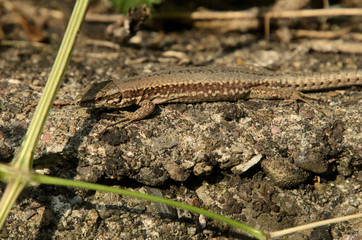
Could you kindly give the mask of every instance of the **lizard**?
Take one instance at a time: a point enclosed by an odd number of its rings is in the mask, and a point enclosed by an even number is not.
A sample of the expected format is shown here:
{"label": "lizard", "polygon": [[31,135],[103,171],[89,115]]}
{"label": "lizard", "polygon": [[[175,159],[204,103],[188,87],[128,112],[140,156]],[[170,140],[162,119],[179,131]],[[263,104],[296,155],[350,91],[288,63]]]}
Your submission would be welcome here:
{"label": "lizard", "polygon": [[215,101],[235,101],[241,99],[280,99],[296,101],[301,100],[314,107],[307,99],[319,100],[302,92],[319,91],[362,85],[362,70],[348,70],[336,72],[329,72],[302,74],[288,73],[278,73],[248,70],[235,67],[204,67],[192,67],[178,68],[171,70],[163,70],[153,73],[123,79],[107,80],[90,84],[83,92],[76,97],[75,103],[85,107],[106,108],[122,108],[138,104],[138,109],[133,112],[122,111],[118,114],[112,114],[122,118],[106,127],[107,128],[124,121],[124,126],[134,121],[140,120],[150,115],[158,104],[183,102],[188,103]]}

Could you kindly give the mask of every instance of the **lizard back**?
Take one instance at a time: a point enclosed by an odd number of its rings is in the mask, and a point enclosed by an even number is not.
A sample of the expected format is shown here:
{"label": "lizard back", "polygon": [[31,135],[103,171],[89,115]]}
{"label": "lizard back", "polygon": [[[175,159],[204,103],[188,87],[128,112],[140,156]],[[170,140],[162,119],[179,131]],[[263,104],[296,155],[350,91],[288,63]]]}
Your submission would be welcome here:
{"label": "lizard back", "polygon": [[207,101],[230,100],[247,99],[250,91],[253,87],[261,86],[278,89],[282,88],[300,91],[307,91],[320,90],[358,85],[362,85],[362,70],[318,73],[302,74],[296,74],[290,73],[282,74],[268,73],[248,70],[232,67],[189,67],[170,70],[164,70],[153,73],[143,75],[115,81],[114,82],[122,93],[122,100],[124,105],[128,101],[135,100],[139,102],[143,99],[151,99],[155,104],[173,102],[196,102]]}

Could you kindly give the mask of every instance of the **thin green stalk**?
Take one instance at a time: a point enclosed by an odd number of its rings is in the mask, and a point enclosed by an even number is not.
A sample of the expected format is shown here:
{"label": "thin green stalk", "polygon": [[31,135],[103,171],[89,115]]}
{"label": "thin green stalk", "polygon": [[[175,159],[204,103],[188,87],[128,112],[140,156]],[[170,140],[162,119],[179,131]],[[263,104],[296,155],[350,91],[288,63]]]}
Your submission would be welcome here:
{"label": "thin green stalk", "polygon": [[54,177],[44,175],[34,174],[30,177],[35,183],[39,183],[43,184],[54,185],[66,186],[77,187],[91,190],[104,191],[134,197],[157,202],[165,204],[171,206],[188,210],[214,219],[223,222],[232,226],[240,229],[250,234],[258,239],[264,240],[269,238],[267,236],[262,230],[258,230],[247,225],[236,221],[231,219],[209,211],[193,206],[192,206],[175,201],[163,198],[132,191],[91,183],[82,182]]}
{"label": "thin green stalk", "polygon": [[27,185],[27,182],[22,181],[20,176],[19,178],[12,179],[7,185],[7,186],[1,199],[0,206],[1,206],[0,211],[0,228],[2,228],[12,207],[15,203],[15,202],[22,191]]}
{"label": "thin green stalk", "polygon": [[32,162],[35,150],[39,140],[51,107],[61,83],[62,78],[66,70],[76,38],[79,29],[83,20],[88,4],[89,0],[78,0],[75,5],[70,20],[54,63],[50,73],[49,78],[44,89],[43,94],[37,106],[33,117],[18,154],[16,155],[11,164],[18,169],[26,169],[30,170],[32,167]]}
{"label": "thin green stalk", "polygon": [[[62,78],[66,70],[78,31],[85,15],[89,0],[78,0],[75,5],[71,17],[58,53],[52,68],[42,96],[36,109],[32,120],[18,153],[16,155],[10,164],[8,170],[0,173],[1,180],[8,182],[6,189],[0,203],[0,228],[2,228],[11,209],[17,198],[22,191],[29,183],[29,176],[32,170],[32,164],[34,153],[51,107],[61,83]],[[6,168],[4,164],[2,169]]]}

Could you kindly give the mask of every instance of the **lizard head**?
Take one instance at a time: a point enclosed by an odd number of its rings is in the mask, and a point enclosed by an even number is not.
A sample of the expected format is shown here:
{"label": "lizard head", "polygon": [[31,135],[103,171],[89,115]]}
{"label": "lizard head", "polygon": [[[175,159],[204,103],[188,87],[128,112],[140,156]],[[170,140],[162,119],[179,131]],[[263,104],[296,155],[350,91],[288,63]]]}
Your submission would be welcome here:
{"label": "lizard head", "polygon": [[104,81],[90,84],[88,87],[75,98],[75,103],[81,106],[88,107],[101,108],[99,107],[108,108],[113,108],[118,106],[122,99],[122,96],[119,89],[112,80],[107,80],[109,81]]}

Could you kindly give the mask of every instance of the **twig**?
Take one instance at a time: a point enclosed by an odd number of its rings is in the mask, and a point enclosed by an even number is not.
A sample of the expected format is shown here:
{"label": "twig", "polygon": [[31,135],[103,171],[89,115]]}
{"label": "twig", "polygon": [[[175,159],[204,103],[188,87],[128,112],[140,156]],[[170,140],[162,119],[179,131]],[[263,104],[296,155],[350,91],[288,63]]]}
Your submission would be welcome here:
{"label": "twig", "polygon": [[362,33],[349,33],[349,34],[344,36],[344,38],[348,38],[353,39],[357,41],[362,41]]}
{"label": "twig", "polygon": [[320,17],[343,16],[362,16],[362,8],[340,8],[338,9],[316,9],[285,11],[272,11],[268,12],[264,15],[264,19],[265,33],[267,39],[269,38],[270,34],[270,19],[273,18],[297,18],[316,17]]}
{"label": "twig", "polygon": [[109,23],[117,22],[122,20],[126,19],[126,16],[122,14],[104,14],[88,13],[85,17],[85,21],[92,22]]}
{"label": "twig", "polygon": [[244,11],[198,11],[191,13],[190,18],[193,20],[207,20],[224,19],[222,20],[229,19],[244,19],[257,18],[261,15],[259,9],[255,8],[251,8],[251,9]]}
{"label": "twig", "polygon": [[362,54],[362,44],[357,42],[348,42],[341,40],[307,40],[309,41],[304,43],[306,44],[304,44],[307,48],[312,49],[315,51],[326,52],[341,52],[345,53]]}
{"label": "twig", "polygon": [[330,224],[334,223],[338,223],[340,222],[362,217],[362,213],[360,213],[356,214],[347,216],[330,219],[312,223],[299,226],[283,230],[270,233],[270,237],[273,238],[279,237],[282,236],[299,231],[313,228]]}
{"label": "twig", "polygon": [[352,29],[349,27],[345,28],[344,28],[337,31],[322,31],[304,30],[292,30],[293,35],[298,38],[302,37],[313,38],[322,38],[326,39],[337,38],[342,36],[350,31]]}
{"label": "twig", "polygon": [[211,29],[219,29],[220,32],[223,33],[237,30],[241,32],[247,32],[247,31],[260,28],[261,23],[262,22],[257,19],[230,19],[226,20],[218,20],[200,21],[196,21],[193,25],[198,28]]}
{"label": "twig", "polygon": [[[222,11],[224,12],[216,11],[197,11],[190,14],[190,18],[195,21],[218,20],[251,19],[261,21],[258,19],[264,18],[265,33],[267,39],[270,35],[270,20],[273,18],[296,18],[319,17],[346,16],[362,16],[362,8],[357,8],[321,9],[292,10],[284,11],[283,10],[263,12],[259,9],[253,8],[246,11]],[[198,22],[194,24],[197,26],[204,26],[207,24],[200,23]],[[217,22],[212,24],[218,26],[221,22]],[[259,24],[253,24],[254,26]]]}
{"label": "twig", "polygon": [[19,41],[21,40],[0,40],[0,46],[15,46],[22,47],[20,46],[28,47],[26,46],[40,47],[44,47],[48,45],[48,44],[43,43],[39,42]]}

